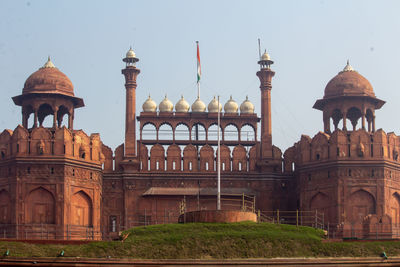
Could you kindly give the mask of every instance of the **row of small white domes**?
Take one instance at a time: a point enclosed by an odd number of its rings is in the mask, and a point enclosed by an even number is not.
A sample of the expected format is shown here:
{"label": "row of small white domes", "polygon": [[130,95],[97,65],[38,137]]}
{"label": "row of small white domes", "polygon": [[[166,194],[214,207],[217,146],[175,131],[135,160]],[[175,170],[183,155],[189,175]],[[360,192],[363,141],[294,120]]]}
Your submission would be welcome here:
{"label": "row of small white domes", "polygon": [[[240,113],[245,114],[254,114],[254,105],[249,101],[247,95],[245,99],[240,106]],[[158,107],[160,112],[172,112],[174,107],[173,103],[166,96],[161,102]],[[180,100],[176,103],[175,108],[175,112],[189,112],[190,106],[188,102],[182,96]],[[149,98],[144,102],[142,107],[144,112],[157,112],[157,105],[154,100],[153,101],[149,95]],[[225,113],[238,113],[238,104],[233,100],[231,96],[224,106]],[[191,107],[192,112],[206,112],[206,106],[203,101],[197,98]],[[214,95],[213,100],[209,103],[208,108],[208,112],[218,112],[218,107],[220,112],[222,111],[222,106],[220,102],[218,106],[218,101]]]}

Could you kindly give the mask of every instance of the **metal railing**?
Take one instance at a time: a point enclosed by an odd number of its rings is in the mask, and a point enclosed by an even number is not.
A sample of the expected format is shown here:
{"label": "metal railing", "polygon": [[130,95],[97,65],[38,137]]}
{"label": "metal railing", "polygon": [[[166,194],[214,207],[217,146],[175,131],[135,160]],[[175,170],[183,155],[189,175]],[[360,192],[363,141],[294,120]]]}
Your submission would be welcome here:
{"label": "metal railing", "polygon": [[291,211],[278,210],[272,211],[258,211],[257,213],[259,222],[267,222],[281,224],[289,224],[299,226],[310,226],[315,228],[324,229],[324,214],[316,210],[314,211],[303,211],[299,210]]}

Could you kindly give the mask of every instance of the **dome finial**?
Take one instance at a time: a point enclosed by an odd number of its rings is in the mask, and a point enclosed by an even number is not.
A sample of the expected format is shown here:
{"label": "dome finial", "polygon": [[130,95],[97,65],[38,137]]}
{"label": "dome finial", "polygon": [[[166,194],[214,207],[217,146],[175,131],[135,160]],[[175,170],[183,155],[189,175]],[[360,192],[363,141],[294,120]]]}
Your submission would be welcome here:
{"label": "dome finial", "polygon": [[55,68],[55,66],[51,61],[50,56],[48,56],[48,60],[47,61],[42,68]]}
{"label": "dome finial", "polygon": [[347,63],[344,69],[343,70],[344,72],[349,71],[355,71],[351,65],[349,64],[349,60],[348,58]]}

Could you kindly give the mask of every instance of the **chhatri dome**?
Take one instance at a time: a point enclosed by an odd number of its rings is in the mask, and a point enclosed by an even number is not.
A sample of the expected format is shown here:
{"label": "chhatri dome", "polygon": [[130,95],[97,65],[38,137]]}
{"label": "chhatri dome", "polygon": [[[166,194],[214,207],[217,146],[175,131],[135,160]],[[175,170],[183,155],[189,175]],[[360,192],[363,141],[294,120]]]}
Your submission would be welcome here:
{"label": "chhatri dome", "polygon": [[374,91],[372,86],[368,80],[352,68],[348,60],[345,68],[329,81],[325,88],[324,99],[337,97],[344,96],[366,96],[375,97]]}
{"label": "chhatri dome", "polygon": [[159,105],[159,111],[162,112],[172,112],[173,110],[173,103],[167,98],[167,94],[164,99],[163,99]]}
{"label": "chhatri dome", "polygon": [[132,49],[132,47],[130,47],[130,48],[126,54],[126,58],[136,58],[136,54],[135,53]]}
{"label": "chhatri dome", "polygon": [[240,106],[240,113],[245,114],[253,114],[254,112],[254,105],[248,100],[248,96],[246,96],[246,98],[242,103]]}
{"label": "chhatri dome", "polygon": [[48,93],[52,94],[56,93],[70,96],[74,96],[74,90],[73,85],[69,78],[63,73],[54,66],[49,57],[46,63],[40,69],[29,76],[25,82],[24,87],[22,93],[23,95],[27,94]]}
{"label": "chhatri dome", "polygon": [[205,112],[206,108],[206,107],[203,101],[201,101],[199,97],[198,97],[194,103],[192,104],[191,109],[192,107],[192,112]]}
{"label": "chhatri dome", "polygon": [[266,52],[266,49],[261,58],[261,60],[266,61],[271,61],[270,55]]}
{"label": "chhatri dome", "polygon": [[221,101],[219,104],[218,101],[215,96],[214,97],[211,101],[208,106],[208,112],[218,112],[218,107],[220,112],[222,111],[222,106]]}
{"label": "chhatri dome", "polygon": [[238,105],[232,98],[232,96],[230,96],[230,98],[226,103],[224,106],[224,109],[225,113],[237,113],[238,109]]}
{"label": "chhatri dome", "polygon": [[184,99],[183,95],[182,95],[180,100],[176,103],[175,107],[175,111],[178,112],[188,112],[190,108],[190,106],[188,102]]}
{"label": "chhatri dome", "polygon": [[157,108],[157,106],[156,102],[152,99],[151,100],[150,94],[148,98],[143,104],[142,107],[144,112],[156,112]]}

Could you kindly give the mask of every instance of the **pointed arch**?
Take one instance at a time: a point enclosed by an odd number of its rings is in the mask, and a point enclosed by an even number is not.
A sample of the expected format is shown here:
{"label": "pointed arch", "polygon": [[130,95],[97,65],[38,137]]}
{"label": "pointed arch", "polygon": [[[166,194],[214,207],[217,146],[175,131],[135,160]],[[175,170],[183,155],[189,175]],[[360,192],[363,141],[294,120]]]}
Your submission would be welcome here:
{"label": "pointed arch", "polygon": [[241,145],[238,145],[234,147],[232,154],[232,170],[235,171],[247,171],[247,153],[245,148]]}
{"label": "pointed arch", "polygon": [[202,123],[196,122],[198,123],[194,123],[191,130],[191,140],[206,140],[207,138],[207,131],[205,127]]}
{"label": "pointed arch", "polygon": [[7,191],[3,189],[3,190],[0,191],[0,223],[3,224],[10,224],[11,222],[11,197],[8,191]]}
{"label": "pointed arch", "polygon": [[26,223],[37,224],[42,224],[40,223],[49,224],[55,224],[55,199],[52,193],[46,189],[42,187],[38,187],[30,192],[25,199],[25,219]]}
{"label": "pointed arch", "polygon": [[93,207],[91,198],[82,190],[80,190],[71,197],[71,209],[69,218],[70,218],[70,225],[87,226],[92,226],[93,224],[92,219],[93,221]]}
{"label": "pointed arch", "polygon": [[255,141],[256,139],[256,132],[254,126],[250,124],[243,124],[241,128],[240,129],[240,137],[241,141]]}
{"label": "pointed arch", "polygon": [[[54,112],[53,107],[46,103],[45,103],[41,105],[40,106],[38,110],[38,117],[39,125],[45,127],[52,127],[53,125],[53,120],[46,120],[45,122],[46,117],[50,115],[54,115]],[[46,125],[43,125],[44,124]]]}
{"label": "pointed arch", "polygon": [[165,169],[165,151],[163,146],[159,144],[155,144],[155,145],[151,147],[150,152],[150,169],[153,170],[160,171],[164,171]]}
{"label": "pointed arch", "polygon": [[346,211],[346,216],[350,222],[361,222],[367,215],[376,213],[376,204],[375,199],[372,194],[362,189],[359,189],[351,194],[347,202],[348,203]]}
{"label": "pointed arch", "polygon": [[57,116],[57,126],[59,127],[66,126],[67,128],[68,124],[69,123],[63,123],[63,119],[65,115],[71,115],[69,111],[70,109],[64,105],[62,105],[58,107]]}
{"label": "pointed arch", "polygon": [[209,145],[204,145],[200,150],[200,170],[203,171],[214,171],[214,149]]}
{"label": "pointed arch", "polygon": [[156,125],[150,122],[147,122],[142,126],[141,131],[141,139],[144,140],[156,140],[157,138],[157,130]]}
{"label": "pointed arch", "polygon": [[390,215],[392,219],[392,222],[396,228],[400,226],[400,194],[397,192],[396,192],[392,194],[390,201]]}
{"label": "pointed arch", "polygon": [[236,124],[232,123],[229,123],[229,124],[225,126],[224,131],[224,140],[228,140],[239,141],[239,128]]}
{"label": "pointed arch", "polygon": [[181,150],[179,146],[175,144],[173,144],[169,146],[167,150],[167,170],[170,171],[180,171],[181,169]]}
{"label": "pointed arch", "polygon": [[326,221],[333,221],[332,214],[332,204],[330,198],[325,193],[319,192],[313,196],[310,201],[309,207],[311,211],[315,211],[315,210],[319,213],[323,213]]}
{"label": "pointed arch", "polygon": [[196,147],[190,144],[186,146],[183,151],[183,170],[186,171],[197,171],[198,169],[198,155]]}

